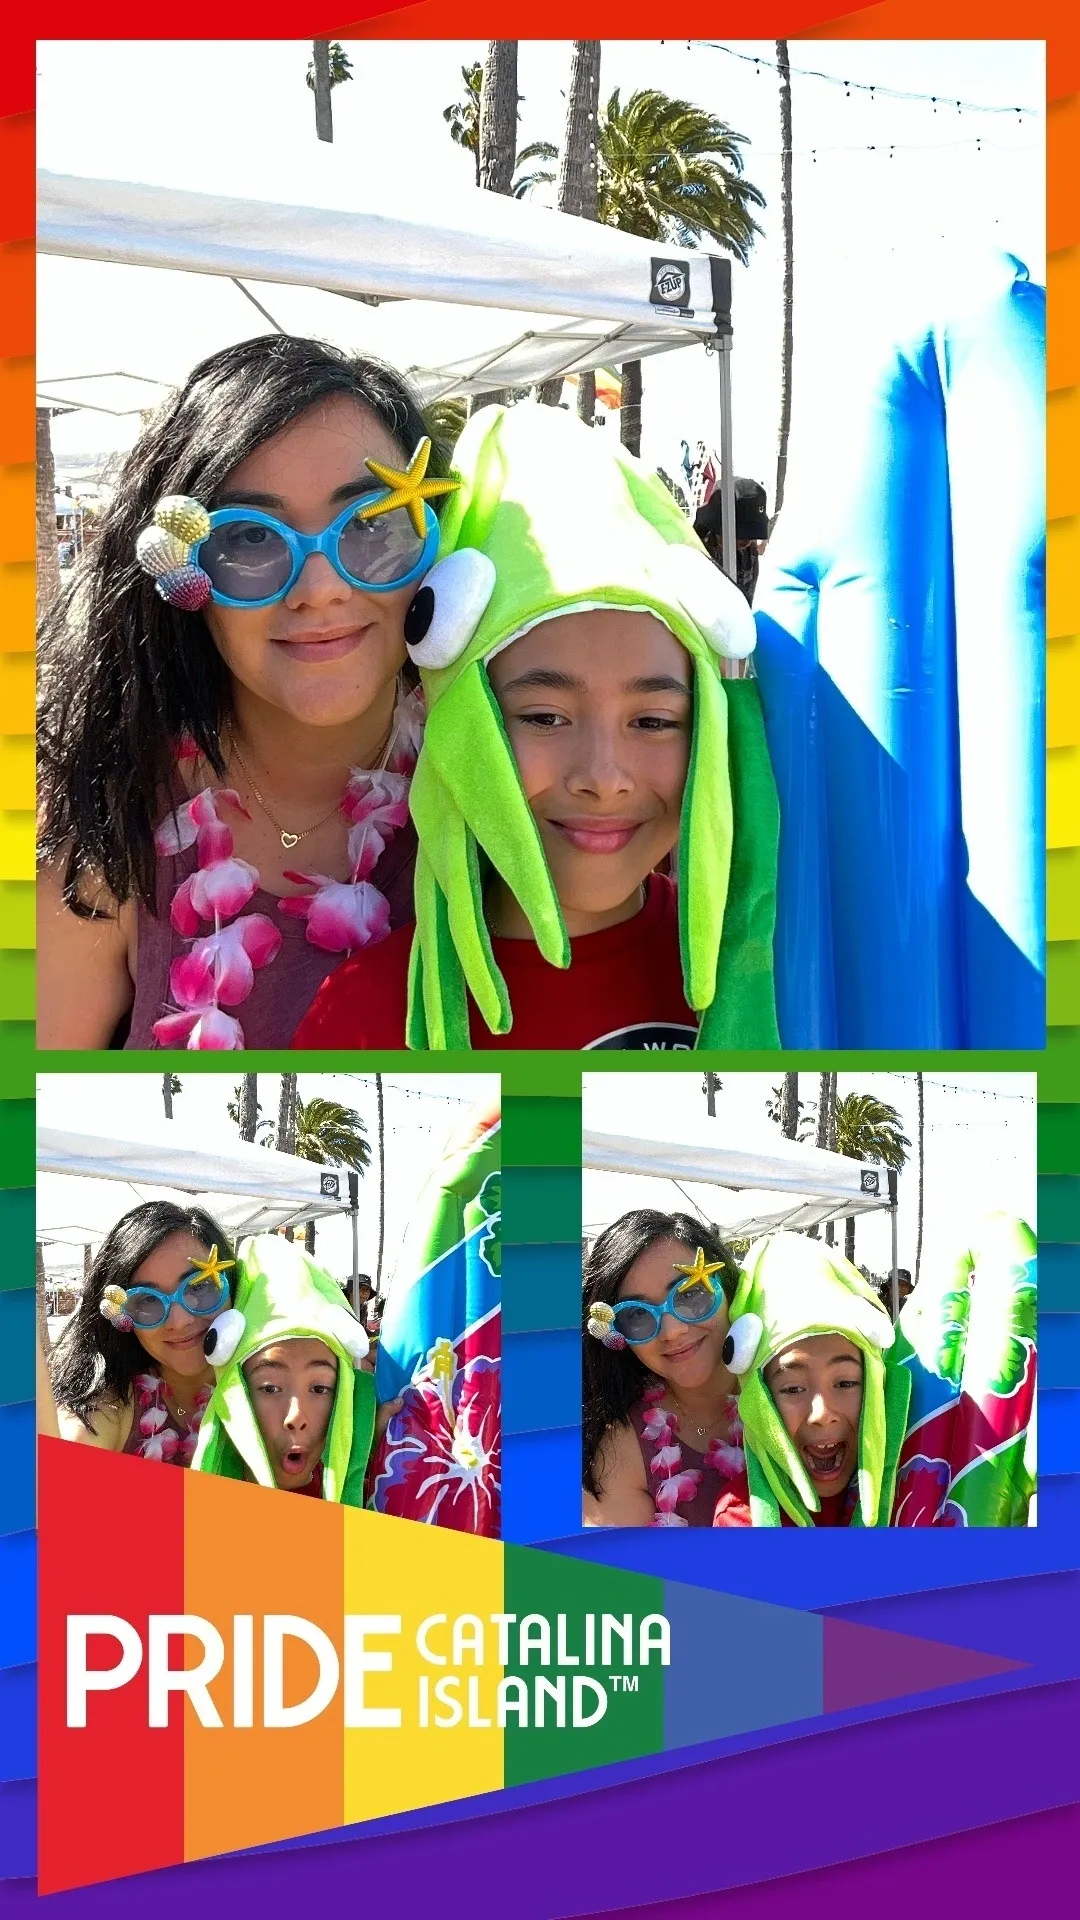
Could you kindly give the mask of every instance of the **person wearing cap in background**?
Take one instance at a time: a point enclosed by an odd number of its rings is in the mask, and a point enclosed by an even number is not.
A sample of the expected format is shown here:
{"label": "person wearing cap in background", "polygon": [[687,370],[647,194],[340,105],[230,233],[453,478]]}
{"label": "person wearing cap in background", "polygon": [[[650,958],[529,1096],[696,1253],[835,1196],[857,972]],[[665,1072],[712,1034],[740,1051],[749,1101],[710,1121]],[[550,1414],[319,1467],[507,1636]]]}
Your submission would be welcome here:
{"label": "person wearing cap in background", "polygon": [[[769,527],[766,492],[761,484],[749,478],[736,476],[734,482],[735,500],[736,584],[751,604],[758,578],[759,559],[769,538]],[[721,487],[718,483],[709,499],[697,512],[693,528],[717,566],[722,566]]]}

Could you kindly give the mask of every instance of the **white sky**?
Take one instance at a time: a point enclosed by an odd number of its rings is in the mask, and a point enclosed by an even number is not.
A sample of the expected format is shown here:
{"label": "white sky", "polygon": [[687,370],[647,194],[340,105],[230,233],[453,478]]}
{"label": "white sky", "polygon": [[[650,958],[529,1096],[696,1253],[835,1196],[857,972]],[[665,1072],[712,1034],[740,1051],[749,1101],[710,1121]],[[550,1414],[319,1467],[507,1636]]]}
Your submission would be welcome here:
{"label": "white sky", "polygon": [[[386,1228],[383,1280],[392,1275],[414,1204],[450,1133],[460,1124],[470,1105],[487,1096],[498,1076],[479,1074],[387,1074],[383,1080],[386,1128]],[[139,1139],[142,1126],[155,1135],[165,1124],[161,1073],[43,1074],[38,1077],[37,1109],[39,1124],[129,1139]],[[298,1092],[305,1101],[317,1095],[355,1109],[365,1121],[373,1162],[359,1183],[359,1268],[375,1276],[378,1226],[377,1109],[374,1075],[299,1073]],[[180,1073],[182,1092],[174,1097],[173,1129],[178,1143],[209,1149],[236,1145],[239,1130],[225,1112],[240,1073]],[[321,1263],[339,1278],[351,1270],[351,1229],[347,1218],[318,1221],[316,1248]],[[280,1075],[259,1075],[258,1094],[265,1115],[276,1120]],[[123,1187],[117,1182],[117,1218],[128,1209]],[[53,1247],[50,1268],[64,1265],[63,1251]],[[81,1271],[81,1255],[73,1264]]]}
{"label": "white sky", "polygon": [[[996,1210],[1015,1212],[1036,1226],[1036,1076],[1032,1074],[925,1074],[925,1182],[923,1272],[956,1255],[974,1236],[983,1217]],[[702,1078],[693,1073],[585,1075],[583,1085],[583,1123],[587,1128],[665,1140],[702,1139],[710,1136]],[[917,1093],[914,1073],[840,1072],[837,1093],[870,1092],[897,1109],[913,1148],[898,1188],[898,1264],[914,1272],[917,1211]],[[717,1145],[775,1144],[780,1129],[766,1117],[765,1101],[780,1079],[779,1071],[767,1074],[722,1073],[713,1136]],[[856,1259],[883,1275],[890,1267],[890,1223],[885,1212],[856,1218]],[[805,1101],[817,1101],[818,1074],[800,1074],[800,1097]]]}
{"label": "white sky", "polygon": [[[798,455],[799,398],[844,361],[844,334],[860,309],[885,320],[890,274],[906,287],[934,284],[935,259],[997,247],[1017,253],[1037,280],[1044,280],[1043,42],[838,42],[791,42],[793,67],[980,104],[1032,109],[1025,118],[857,94],[793,73],[796,343],[793,465]],[[375,171],[387,180],[387,200],[474,192],[472,158],[451,143],[441,110],[462,95],[460,67],[483,54],[483,42],[349,42],[355,79],[334,91],[335,143],[330,149],[315,139],[312,96],[303,83],[310,42],[42,42],[38,48],[39,160],[49,170],[305,204],[349,206],[352,182]],[[773,487],[779,400],[780,288],[779,126],[775,74],[717,51],[681,43],[604,42],[601,89],[655,86],[715,112],[748,137],[746,174],[765,194],[764,229],[746,273],[735,272],[733,383],[735,467]],[[257,313],[228,282],[44,258],[40,274],[39,367],[44,376],[116,370],[164,378],[222,344],[264,329]],[[719,440],[715,362],[693,347],[645,362],[643,456],[676,471],[681,440]],[[283,324],[334,334],[341,344],[376,347],[405,364],[426,356],[400,347],[415,334],[405,307],[371,310],[328,296],[276,288],[265,303]],[[521,43],[519,144],[562,137],[570,43]],[[62,458],[131,444],[133,422],[75,413],[54,421],[54,446]],[[437,359],[467,350],[476,312],[440,310]],[[118,276],[141,279],[140,301],[117,296]],[[771,62],[773,41],[728,43]]]}

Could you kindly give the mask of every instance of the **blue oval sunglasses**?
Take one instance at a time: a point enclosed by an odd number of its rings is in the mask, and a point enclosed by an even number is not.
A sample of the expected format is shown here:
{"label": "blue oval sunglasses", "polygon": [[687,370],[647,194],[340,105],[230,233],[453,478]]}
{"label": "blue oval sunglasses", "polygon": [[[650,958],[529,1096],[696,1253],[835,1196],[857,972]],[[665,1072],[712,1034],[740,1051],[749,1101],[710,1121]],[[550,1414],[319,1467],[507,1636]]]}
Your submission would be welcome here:
{"label": "blue oval sunglasses", "polygon": [[290,593],[310,555],[321,552],[347,583],[373,593],[393,591],[411,584],[433,565],[439,542],[438,519],[425,500],[422,534],[405,506],[366,519],[363,510],[388,496],[380,495],[373,501],[354,502],[318,535],[305,535],[262,510],[226,507],[209,513],[210,533],[192,548],[191,558],[210,579],[212,600],[228,607],[252,609],[273,605]]}

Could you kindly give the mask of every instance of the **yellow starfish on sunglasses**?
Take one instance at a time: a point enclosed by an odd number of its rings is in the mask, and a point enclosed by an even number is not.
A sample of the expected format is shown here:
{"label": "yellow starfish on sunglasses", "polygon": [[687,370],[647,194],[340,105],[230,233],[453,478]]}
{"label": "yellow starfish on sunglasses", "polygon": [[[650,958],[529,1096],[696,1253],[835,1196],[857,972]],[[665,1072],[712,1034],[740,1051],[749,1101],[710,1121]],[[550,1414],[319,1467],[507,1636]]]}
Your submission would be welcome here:
{"label": "yellow starfish on sunglasses", "polygon": [[423,539],[426,531],[424,501],[457,490],[461,482],[450,479],[424,478],[432,450],[430,439],[424,437],[404,472],[373,459],[364,462],[372,474],[392,490],[388,496],[360,508],[356,517],[360,520],[368,520],[403,507],[407,510],[417,535]]}
{"label": "yellow starfish on sunglasses", "polygon": [[688,1277],[679,1290],[701,1282],[707,1283],[712,1274],[723,1269],[725,1262],[706,1263],[703,1251],[699,1246],[696,1251],[693,1265],[676,1265],[674,1270]]}
{"label": "yellow starfish on sunglasses", "polygon": [[211,1248],[209,1256],[206,1260],[192,1259],[191,1265],[194,1275],[203,1280],[222,1280],[226,1270],[236,1265],[234,1260],[219,1260],[217,1244]]}

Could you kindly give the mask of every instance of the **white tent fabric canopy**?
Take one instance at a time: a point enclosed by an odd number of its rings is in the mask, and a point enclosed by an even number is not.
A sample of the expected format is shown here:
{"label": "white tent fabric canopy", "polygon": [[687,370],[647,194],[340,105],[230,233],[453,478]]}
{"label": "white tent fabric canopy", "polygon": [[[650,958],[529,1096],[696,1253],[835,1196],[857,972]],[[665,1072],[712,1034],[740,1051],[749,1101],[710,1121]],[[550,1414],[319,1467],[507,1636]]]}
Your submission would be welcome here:
{"label": "white tent fabric canopy", "polygon": [[698,1214],[729,1237],[750,1238],[782,1228],[803,1230],[826,1221],[890,1207],[888,1170],[796,1142],[772,1139],[739,1147],[661,1141],[584,1130],[582,1147],[584,1236],[589,1239],[627,1211],[641,1207]]}
{"label": "white tent fabric canopy", "polygon": [[96,1246],[124,1213],[142,1201],[192,1196],[235,1238],[350,1210],[348,1173],[239,1141],[226,1150],[206,1150],[156,1136],[138,1141],[43,1127],[38,1136],[37,1237],[44,1245]]}
{"label": "white tent fabric canopy", "polygon": [[[324,290],[374,307],[385,301],[435,303],[422,350],[409,370],[425,399],[536,384],[556,375],[634,359],[701,342],[727,346],[730,332],[731,263],[726,257],[624,235],[610,228],[487,192],[424,201],[422,208],[389,204],[380,183],[378,208],[342,210],[227,198],[134,183],[95,180],[42,173],[39,177],[38,250],[46,255],[253,281],[269,304],[274,286]],[[498,310],[499,324],[477,329],[479,346],[444,363],[435,352],[439,304]],[[386,358],[405,364],[395,340],[410,331],[397,304],[384,334]],[[667,275],[653,271],[658,260],[670,263]]]}

